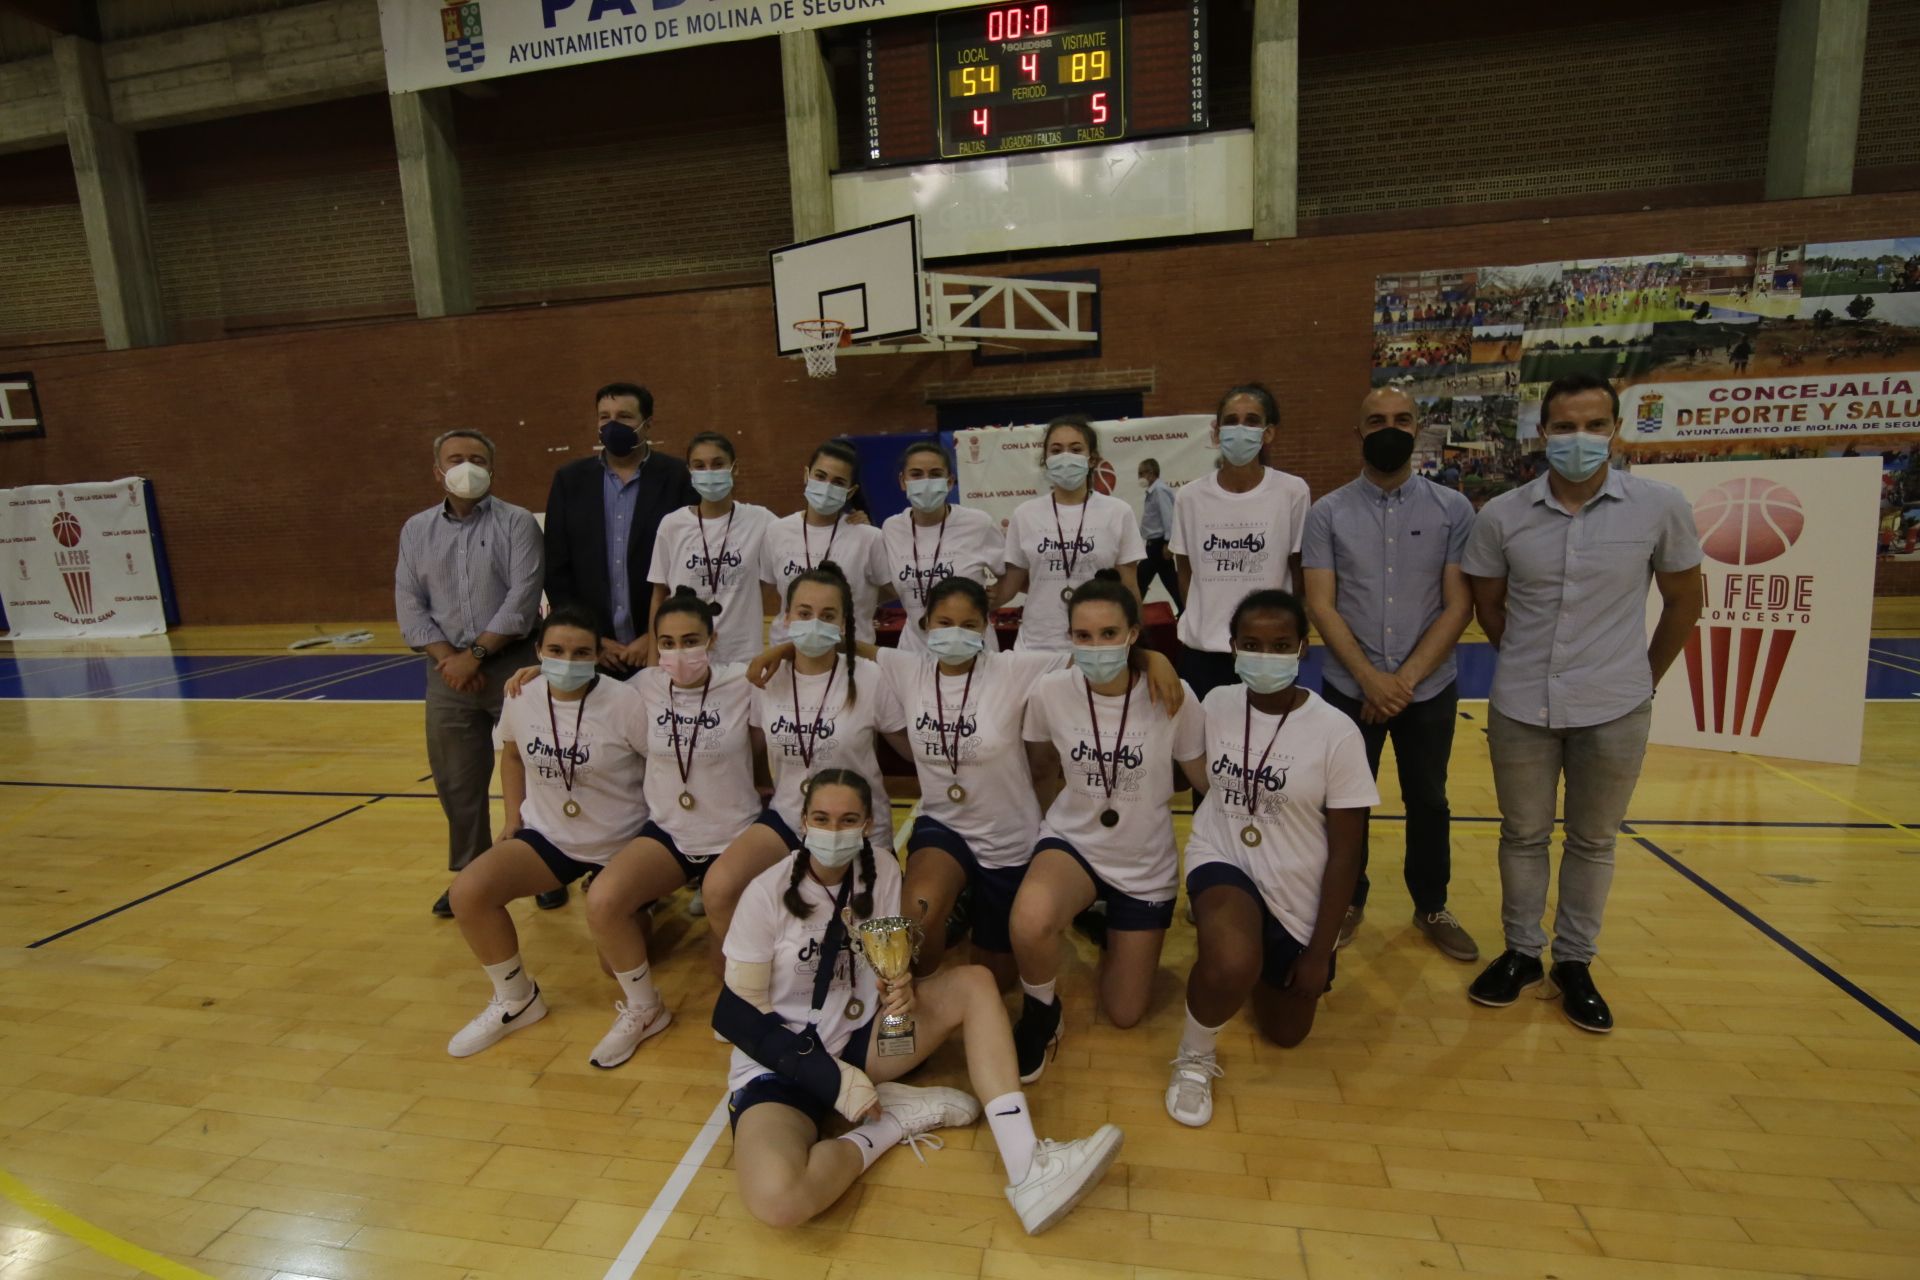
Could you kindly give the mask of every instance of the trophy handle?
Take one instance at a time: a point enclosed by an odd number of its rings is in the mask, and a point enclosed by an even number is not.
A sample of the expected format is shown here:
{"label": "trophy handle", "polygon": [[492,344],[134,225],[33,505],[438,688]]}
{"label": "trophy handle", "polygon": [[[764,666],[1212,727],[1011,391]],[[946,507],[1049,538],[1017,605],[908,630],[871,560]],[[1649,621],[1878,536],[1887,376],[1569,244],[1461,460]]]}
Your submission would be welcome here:
{"label": "trophy handle", "polygon": [[852,908],[848,906],[841,909],[841,918],[845,928],[846,941],[850,950],[864,957],[865,953],[856,927]]}
{"label": "trophy handle", "polygon": [[910,937],[912,941],[912,955],[916,960],[919,956],[927,932],[920,921],[910,921]]}

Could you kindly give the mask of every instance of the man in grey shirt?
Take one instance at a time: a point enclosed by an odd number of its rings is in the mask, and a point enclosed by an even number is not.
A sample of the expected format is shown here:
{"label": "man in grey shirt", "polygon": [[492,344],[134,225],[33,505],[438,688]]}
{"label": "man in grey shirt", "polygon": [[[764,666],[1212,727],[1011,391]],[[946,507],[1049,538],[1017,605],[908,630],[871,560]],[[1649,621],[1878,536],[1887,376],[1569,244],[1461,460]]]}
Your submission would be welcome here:
{"label": "man in grey shirt", "polygon": [[[476,431],[453,430],[434,441],[435,473],[445,494],[440,502],[408,519],[401,531],[395,583],[396,611],[404,642],[427,655],[431,666],[425,698],[426,744],[434,783],[449,825],[449,868],[457,873],[492,844],[489,791],[494,759],[493,730],[500,714],[505,678],[535,660],[529,636],[537,620],[543,561],[541,531],[530,512],[490,496],[495,452],[492,441]],[[542,907],[553,908],[566,902],[565,888],[537,899]],[[453,915],[445,892],[433,906],[436,916]]]}
{"label": "man in grey shirt", "polygon": [[[1371,769],[1377,777],[1385,741],[1391,736],[1406,816],[1404,877],[1414,908],[1413,924],[1444,954],[1467,963],[1480,959],[1476,942],[1447,908],[1450,877],[1450,816],[1446,780],[1458,709],[1454,648],[1473,611],[1469,589],[1460,565],[1475,516],[1465,496],[1412,474],[1412,450],[1420,428],[1417,405],[1403,389],[1389,386],[1372,391],[1362,402],[1358,434],[1364,461],[1361,476],[1315,501],[1306,518],[1302,546],[1306,608],[1327,647],[1321,696],[1360,727]],[[1363,844],[1361,875],[1337,942],[1344,947],[1362,919],[1370,888]]]}
{"label": "man in grey shirt", "polygon": [[1169,593],[1176,616],[1184,610],[1184,600],[1174,562],[1167,551],[1175,516],[1175,497],[1172,487],[1163,481],[1158,459],[1148,458],[1140,462],[1137,472],[1144,494],[1140,528],[1146,553],[1139,569],[1139,592],[1143,601],[1152,582],[1159,577]]}
{"label": "man in grey shirt", "polygon": [[[1612,469],[1607,463],[1620,426],[1618,396],[1605,380],[1579,373],[1558,379],[1546,389],[1541,418],[1548,473],[1487,503],[1476,521],[1464,563],[1481,625],[1499,653],[1488,713],[1489,748],[1502,820],[1499,851],[1506,950],[1470,985],[1471,1000],[1502,1008],[1548,977],[1540,960],[1556,791],[1565,777],[1565,828],[1548,997],[1559,991],[1568,1020],[1585,1031],[1610,1032],[1614,1022],[1589,973],[1613,872],[1615,837],[1629,804],[1644,757],[1655,687],[1680,652],[1701,610],[1700,548],[1690,505],[1677,488]],[[1651,641],[1644,630],[1648,588],[1656,582],[1663,604]]]}

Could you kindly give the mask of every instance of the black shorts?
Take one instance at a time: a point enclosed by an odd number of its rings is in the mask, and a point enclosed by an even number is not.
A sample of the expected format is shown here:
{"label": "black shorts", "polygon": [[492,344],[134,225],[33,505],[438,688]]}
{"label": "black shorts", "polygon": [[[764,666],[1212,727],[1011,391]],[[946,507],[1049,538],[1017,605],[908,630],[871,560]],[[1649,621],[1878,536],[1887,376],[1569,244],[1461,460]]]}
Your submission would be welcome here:
{"label": "black shorts", "polygon": [[600,865],[575,859],[558,848],[543,834],[533,829],[523,827],[514,834],[513,838],[529,845],[563,887],[600,870]]}
{"label": "black shorts", "polygon": [[[997,953],[1011,953],[1010,916],[1013,902],[1026,871],[1026,867],[987,867],[980,864],[966,839],[944,824],[923,815],[916,819],[908,838],[909,858],[913,851],[924,848],[936,849],[948,855],[963,869],[975,893],[969,930],[975,948]],[[930,922],[929,927],[944,927],[944,922]]]}
{"label": "black shorts", "polygon": [[766,827],[781,838],[784,848],[790,851],[803,847],[801,840],[770,803],[765,807],[756,823]]}
{"label": "black shorts", "polygon": [[1193,649],[1181,646],[1176,664],[1178,673],[1192,690],[1195,697],[1202,700],[1215,688],[1239,682],[1233,653]]}
{"label": "black shorts", "polygon": [[[774,1072],[768,1072],[753,1078],[732,1093],[728,1101],[730,1128],[736,1129],[741,1115],[751,1107],[765,1103],[777,1103],[798,1110],[812,1120],[817,1134],[835,1113],[832,1106],[807,1092],[791,1079]],[[872,1017],[854,1032],[839,1058],[856,1068],[864,1069],[874,1021]]]}
{"label": "black shorts", "polygon": [[1139,931],[1168,929],[1173,921],[1174,899],[1158,902],[1140,899],[1123,893],[1104,880],[1084,856],[1069,843],[1056,837],[1046,837],[1035,845],[1035,856],[1047,849],[1060,849],[1076,861],[1093,882],[1097,899],[1106,905],[1107,927],[1109,931]]}
{"label": "black shorts", "polygon": [[649,838],[661,844],[672,857],[691,883],[698,881],[714,858],[693,858],[681,851],[672,837],[654,821],[649,819],[638,833],[640,837]]}
{"label": "black shorts", "polygon": [[[1251,897],[1261,911],[1263,956],[1261,981],[1276,989],[1283,988],[1293,963],[1305,951],[1305,944],[1295,939],[1272,913],[1254,882],[1242,869],[1229,863],[1216,861],[1201,864],[1188,872],[1186,883],[1190,901],[1196,900],[1205,889],[1223,885],[1240,889]],[[1338,957],[1329,957],[1327,990],[1331,990]]]}

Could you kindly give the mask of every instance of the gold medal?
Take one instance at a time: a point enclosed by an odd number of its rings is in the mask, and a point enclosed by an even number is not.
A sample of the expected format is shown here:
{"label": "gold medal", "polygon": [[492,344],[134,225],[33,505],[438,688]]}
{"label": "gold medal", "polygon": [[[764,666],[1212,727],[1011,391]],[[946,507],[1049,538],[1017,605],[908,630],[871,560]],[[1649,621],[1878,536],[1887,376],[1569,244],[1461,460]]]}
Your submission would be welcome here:
{"label": "gold medal", "polygon": [[581,812],[581,807],[578,802],[569,797],[563,805],[563,812],[568,817],[577,817]]}
{"label": "gold medal", "polygon": [[860,1021],[865,1011],[865,1006],[863,1001],[857,997],[851,997],[844,1009],[845,1017],[850,1021]]}
{"label": "gold medal", "polygon": [[1099,816],[1099,820],[1104,827],[1113,828],[1119,823],[1119,814],[1115,809],[1107,808]]}
{"label": "gold medal", "polygon": [[1061,588],[1060,597],[1063,602],[1070,602],[1075,590],[1071,585]]}
{"label": "gold medal", "polygon": [[1250,823],[1241,830],[1240,835],[1241,842],[1249,848],[1258,847],[1262,842],[1262,834],[1255,824]]}
{"label": "gold medal", "polygon": [[678,797],[679,806],[684,810],[691,811],[695,808],[696,802],[694,797],[690,791],[683,790]]}
{"label": "gold medal", "polygon": [[966,790],[962,785],[956,782],[947,789],[947,796],[953,803],[962,803],[966,798]]}

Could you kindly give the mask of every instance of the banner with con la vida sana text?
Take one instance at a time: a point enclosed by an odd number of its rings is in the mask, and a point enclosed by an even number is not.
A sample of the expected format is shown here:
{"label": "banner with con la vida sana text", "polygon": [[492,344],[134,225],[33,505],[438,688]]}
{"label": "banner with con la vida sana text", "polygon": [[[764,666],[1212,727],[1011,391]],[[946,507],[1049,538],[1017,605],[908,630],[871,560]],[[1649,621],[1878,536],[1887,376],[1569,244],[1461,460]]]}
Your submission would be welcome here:
{"label": "banner with con la vida sana text", "polygon": [[968,7],[967,0],[379,0],[382,34],[390,92],[400,93],[591,62],[806,29]]}

